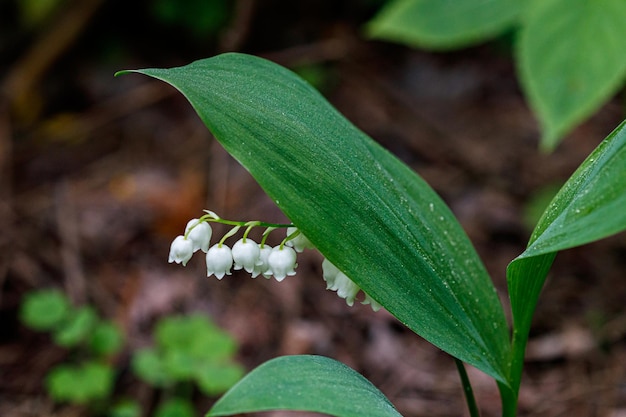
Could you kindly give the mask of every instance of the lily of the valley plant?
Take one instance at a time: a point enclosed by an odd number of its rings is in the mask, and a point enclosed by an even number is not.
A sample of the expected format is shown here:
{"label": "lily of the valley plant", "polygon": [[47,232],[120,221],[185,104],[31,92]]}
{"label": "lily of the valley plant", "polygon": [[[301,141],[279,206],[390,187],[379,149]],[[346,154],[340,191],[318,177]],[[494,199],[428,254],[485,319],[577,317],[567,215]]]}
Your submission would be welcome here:
{"label": "lily of the valley plant", "polygon": [[[208,128],[229,153],[245,167],[291,222],[284,225],[224,220],[212,212],[191,221],[182,235],[173,241],[169,261],[185,264],[196,251],[206,252],[207,274],[222,278],[233,269],[244,269],[252,275],[283,280],[296,270],[296,250],[312,245],[324,256],[324,276],[328,286],[351,304],[360,289],[365,293],[362,300],[376,309],[381,305],[406,326],[456,359],[472,416],[479,415],[462,362],[468,363],[494,378],[500,389],[503,417],[515,416],[525,351],[534,309],[556,252],[593,241],[626,230],[626,129],[623,123],[588,157],[556,196],[536,226],[525,251],[510,263],[507,273],[512,322],[508,324],[503,306],[480,258],[449,208],[421,177],[344,118],[316,90],[289,70],[258,57],[229,53],[173,69],[147,69],[134,71],[165,81],[184,94]],[[362,376],[339,362],[319,356],[298,355],[278,358],[259,366],[238,383],[210,409],[208,416],[221,416],[276,409],[306,410],[342,417],[401,415],[384,395]],[[211,221],[232,225],[233,229],[211,246]],[[288,228],[284,239],[270,250],[265,239],[274,228]],[[265,227],[263,238],[258,244],[247,236],[253,227]],[[239,241],[230,248],[224,242],[244,229]]]}

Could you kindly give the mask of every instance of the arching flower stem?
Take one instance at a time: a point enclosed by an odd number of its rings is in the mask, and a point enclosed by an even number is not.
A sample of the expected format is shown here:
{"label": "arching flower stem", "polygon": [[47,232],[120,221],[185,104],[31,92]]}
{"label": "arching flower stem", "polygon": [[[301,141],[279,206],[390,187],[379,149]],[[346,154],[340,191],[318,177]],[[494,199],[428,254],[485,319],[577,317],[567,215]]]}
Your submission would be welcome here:
{"label": "arching flower stem", "polygon": [[250,222],[246,222],[245,225],[248,226],[244,233],[243,234],[242,239],[245,244],[248,235],[251,230],[255,227],[259,226],[261,222],[259,221],[248,221]]}
{"label": "arching flower stem", "polygon": [[214,222],[228,225],[244,227],[245,226],[275,228],[283,228],[294,227],[293,223],[286,224],[276,223],[272,223],[260,221],[238,221],[223,219],[213,212],[205,209],[206,214],[200,217],[200,221]]}
{"label": "arching flower stem", "polygon": [[218,247],[220,247],[221,248],[226,239],[234,235],[238,232],[241,227],[242,226],[238,225],[234,227],[230,230],[230,231],[226,233],[218,243]]}
{"label": "arching flower stem", "polygon": [[[287,242],[297,237],[301,233],[299,229],[297,229],[292,233],[290,234],[282,240],[279,247],[280,247],[281,251],[286,243]],[[293,225],[289,227],[294,227]]]}
{"label": "arching flower stem", "polygon": [[279,227],[274,226],[270,226],[263,232],[262,237],[262,239],[259,245],[262,249],[265,245],[265,243],[270,233],[271,232]]}

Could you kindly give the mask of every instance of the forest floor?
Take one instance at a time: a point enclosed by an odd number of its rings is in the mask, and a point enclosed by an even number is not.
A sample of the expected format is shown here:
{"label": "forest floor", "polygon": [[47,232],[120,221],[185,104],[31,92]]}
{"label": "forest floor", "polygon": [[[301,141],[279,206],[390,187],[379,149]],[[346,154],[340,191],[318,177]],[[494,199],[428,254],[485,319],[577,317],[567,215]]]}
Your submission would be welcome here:
{"label": "forest floor", "polygon": [[[520,90],[511,53],[505,42],[495,42],[455,52],[429,53],[365,38],[361,27],[373,13],[372,2],[344,1],[332,6],[304,0],[286,8],[278,2],[238,1],[230,23],[206,43],[148,19],[137,5],[124,10],[120,1],[86,0],[69,4],[37,31],[1,31],[3,95],[0,112],[0,416],[89,416],[86,408],[52,403],[41,384],[48,369],[69,357],[46,336],[23,327],[18,318],[20,301],[32,289],[61,287],[77,305],[89,303],[124,329],[127,347],[114,363],[119,372],[115,395],[137,397],[149,410],[156,395],[128,372],[130,351],[151,343],[151,329],[158,317],[201,311],[234,336],[240,346],[237,357],[248,370],[279,354],[322,354],[344,362],[370,379],[406,417],[468,415],[453,359],[407,329],[385,310],[375,313],[366,305],[349,306],[326,288],[321,276],[321,255],[309,250],[299,257],[298,274],[282,282],[250,279],[237,272],[221,281],[207,277],[200,256],[184,267],[167,263],[168,246],[189,220],[208,208],[229,219],[285,221],[284,217],[248,174],[214,140],[185,100],[168,86],[136,75],[113,78],[113,72],[126,68],[177,66],[230,49],[255,54],[315,77],[318,89],[351,121],[417,171],[449,204],[478,250],[507,308],[505,266],[523,250],[531,231],[527,215],[536,197],[562,183],[623,117],[623,106],[615,100],[569,135],[555,151],[546,155],[538,150],[539,126]],[[520,397],[520,416],[626,417],[626,238],[623,234],[558,255],[537,309]],[[498,416],[500,407],[497,388],[490,378],[470,367],[469,371],[483,416]],[[207,410],[216,398],[197,397],[198,413]],[[275,411],[267,416],[297,415]]]}

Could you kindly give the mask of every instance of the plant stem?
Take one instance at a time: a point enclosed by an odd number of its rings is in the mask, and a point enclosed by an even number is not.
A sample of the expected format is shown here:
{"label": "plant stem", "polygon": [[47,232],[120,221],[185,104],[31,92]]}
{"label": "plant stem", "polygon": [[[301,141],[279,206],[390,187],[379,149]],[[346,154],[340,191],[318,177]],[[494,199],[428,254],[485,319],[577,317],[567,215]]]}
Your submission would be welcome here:
{"label": "plant stem", "polygon": [[500,393],[501,397],[502,409],[502,417],[515,417],[517,413],[517,390],[512,389],[511,387],[501,382],[498,382],[498,386]]}
{"label": "plant stem", "polygon": [[460,376],[469,412],[471,417],[480,417],[480,415],[474,396],[472,387],[468,376],[464,366],[463,362],[456,358],[455,357],[455,362]]}
{"label": "plant stem", "polygon": [[237,221],[224,219],[216,216],[213,212],[209,212],[209,214],[202,216],[200,220],[203,221],[219,223],[227,225],[245,227],[243,226],[257,227],[255,226],[270,228],[286,228],[295,226],[291,223],[287,224],[276,223],[272,223],[260,221]]}

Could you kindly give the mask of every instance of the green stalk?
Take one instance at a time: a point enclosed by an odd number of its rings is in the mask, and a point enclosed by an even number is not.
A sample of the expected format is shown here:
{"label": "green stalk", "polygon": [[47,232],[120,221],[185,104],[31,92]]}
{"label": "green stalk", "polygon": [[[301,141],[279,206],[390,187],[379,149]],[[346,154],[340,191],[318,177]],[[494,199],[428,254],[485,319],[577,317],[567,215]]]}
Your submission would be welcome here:
{"label": "green stalk", "polygon": [[470,381],[464,366],[463,362],[456,358],[455,357],[455,362],[458,370],[463,387],[464,392],[468,408],[471,417],[480,417],[480,415],[475,399]]}

